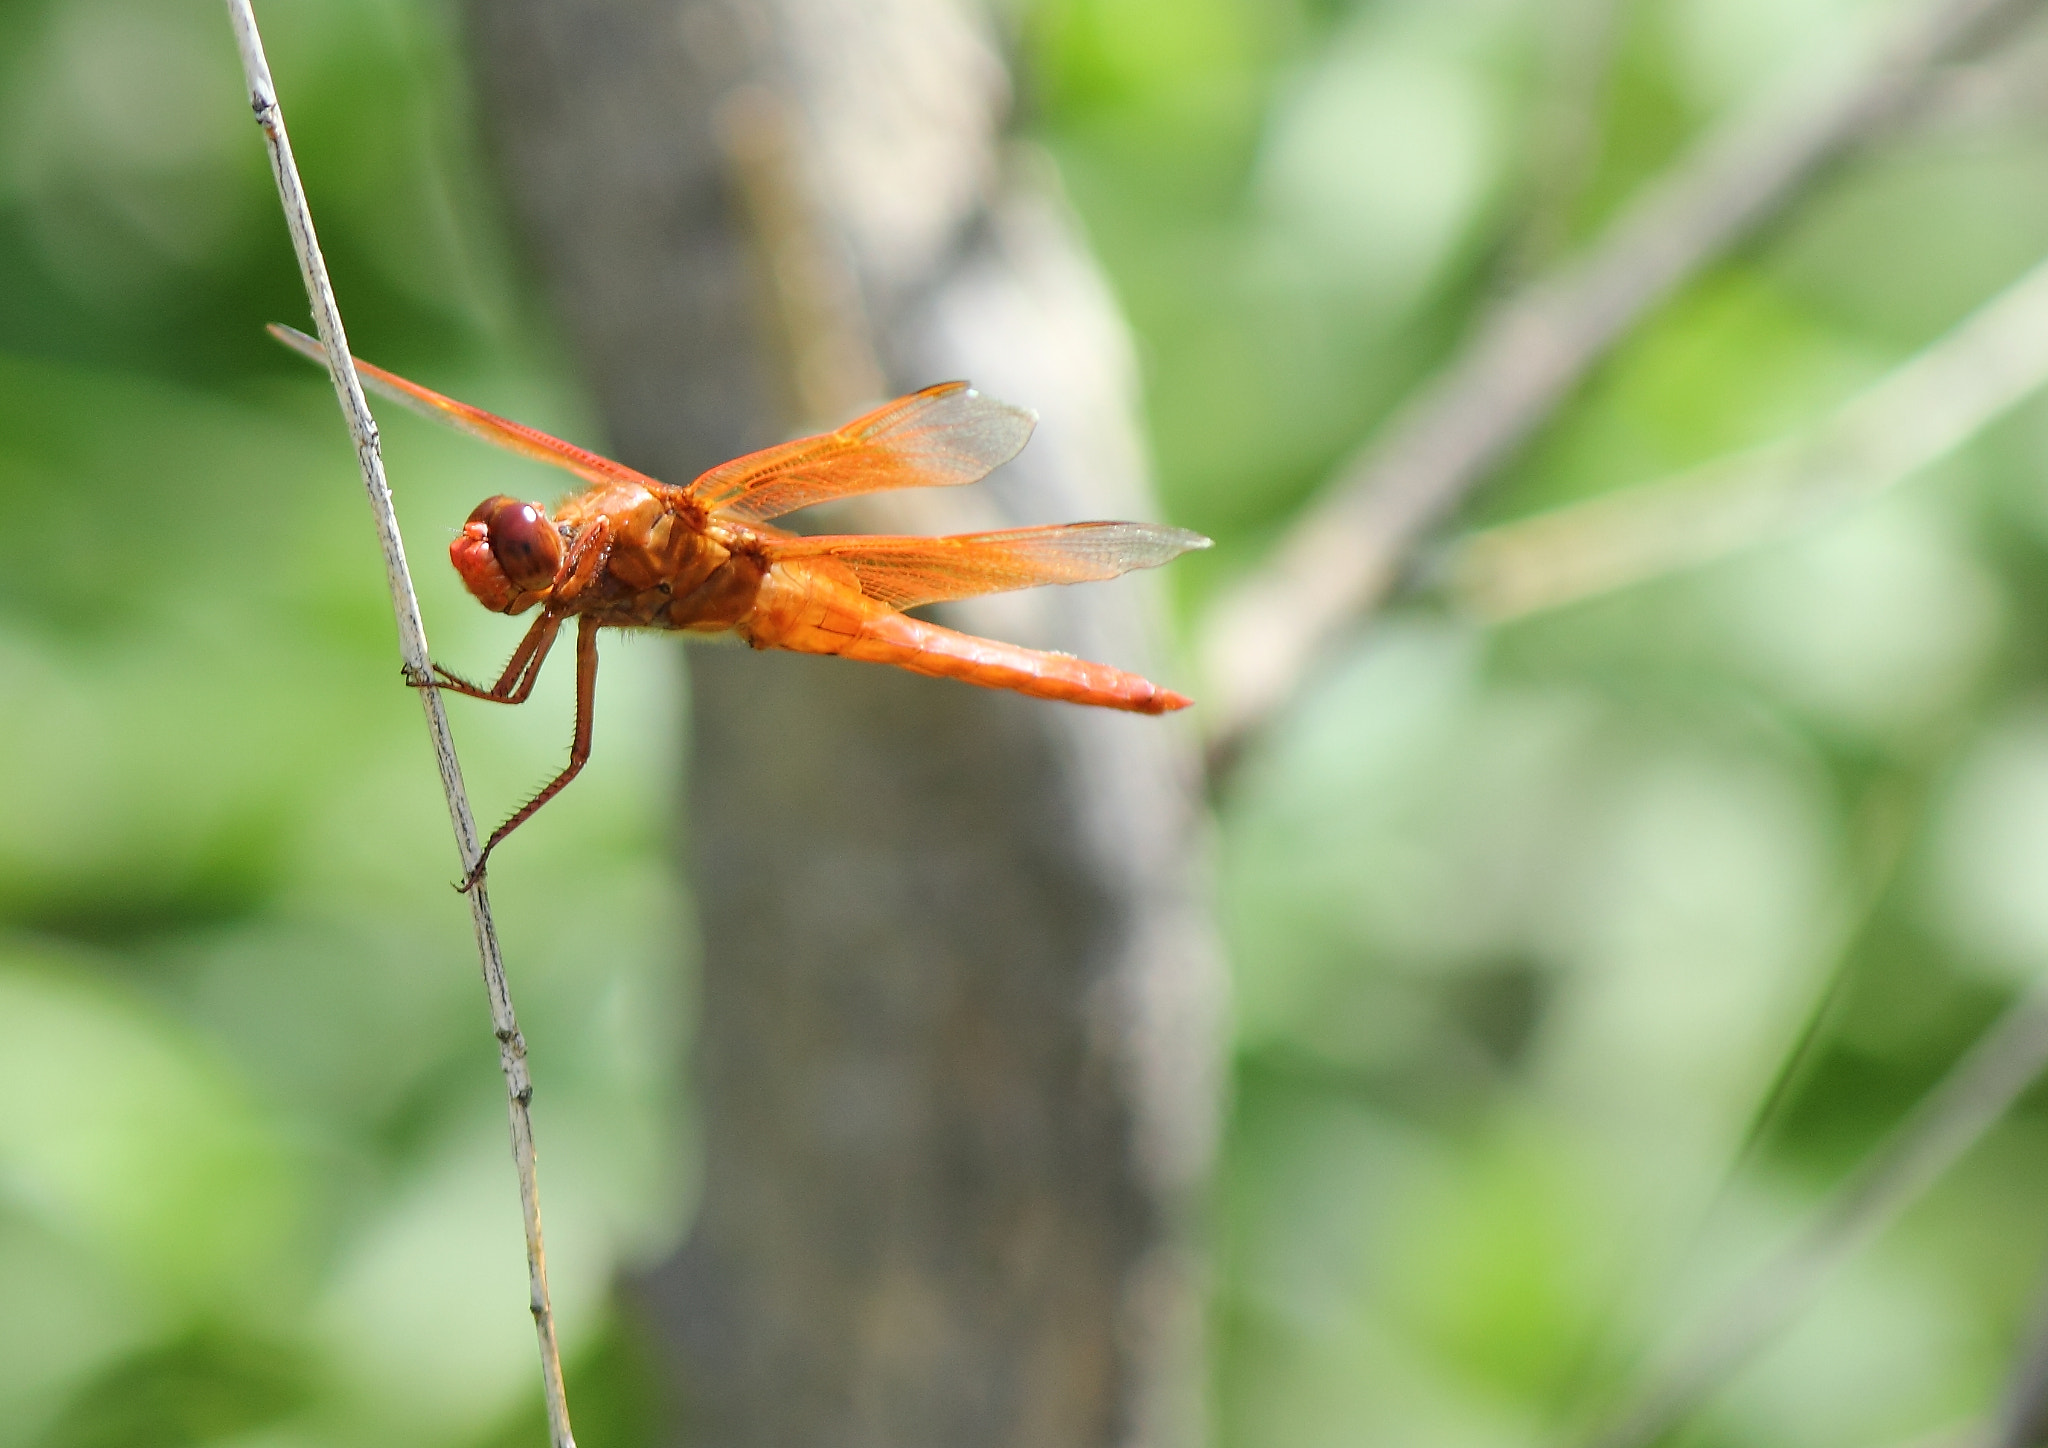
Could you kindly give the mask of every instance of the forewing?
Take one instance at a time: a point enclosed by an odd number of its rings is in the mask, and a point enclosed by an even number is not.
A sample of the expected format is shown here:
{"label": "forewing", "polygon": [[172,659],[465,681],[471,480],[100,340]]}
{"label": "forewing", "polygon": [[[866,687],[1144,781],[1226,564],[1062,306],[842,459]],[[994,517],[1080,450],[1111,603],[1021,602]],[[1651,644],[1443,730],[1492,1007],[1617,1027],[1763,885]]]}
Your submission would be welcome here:
{"label": "forewing", "polygon": [[746,522],[766,521],[805,506],[837,498],[900,488],[961,485],[977,481],[1021,451],[1036,422],[1034,413],[979,394],[962,382],[940,384],[891,402],[831,433],[800,439],[726,462],[695,479],[690,492],[707,508]]}
{"label": "forewing", "polygon": [[864,594],[894,609],[1037,586],[1111,579],[1135,569],[1160,566],[1185,552],[1210,546],[1211,540],[1187,530],[1148,523],[1091,522],[942,537],[849,535],[796,538],[774,544],[770,555],[778,560],[828,556],[852,569]]}
{"label": "forewing", "polygon": [[[418,413],[526,457],[567,470],[592,483],[617,482],[662,486],[642,473],[547,434],[445,396],[358,358],[355,365],[367,388]],[[324,366],[328,358],[319,340],[279,324],[270,324],[268,331],[284,344]]]}

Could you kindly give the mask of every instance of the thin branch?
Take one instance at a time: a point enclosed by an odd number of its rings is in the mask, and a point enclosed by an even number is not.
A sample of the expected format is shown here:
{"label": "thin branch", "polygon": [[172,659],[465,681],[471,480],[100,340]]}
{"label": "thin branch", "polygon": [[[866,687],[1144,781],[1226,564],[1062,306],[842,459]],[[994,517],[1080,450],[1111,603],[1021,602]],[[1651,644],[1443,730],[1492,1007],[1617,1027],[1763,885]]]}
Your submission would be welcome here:
{"label": "thin branch", "polygon": [[2048,1282],[2039,1291],[2028,1338],[2015,1364],[1992,1427],[1982,1438],[1982,1448],[2036,1448],[2048,1440]]}
{"label": "thin branch", "polygon": [[1822,168],[1897,114],[1918,95],[1931,70],[1995,15],[2027,0],[1922,0],[1868,65],[1817,99],[1810,95],[1741,115],[1644,188],[1581,260],[1508,301],[1479,326],[1472,340],[1296,520],[1266,563],[1228,592],[1210,613],[1201,643],[1212,707],[1214,758],[1225,762],[1282,706],[1342,631],[1373,609],[1395,581],[1410,547],[1553,414],[1595,363],[1672,291],[1792,201]]}
{"label": "thin branch", "polygon": [[[255,119],[263,132],[319,336],[342,411],[350,431],[381,544],[405,673],[418,687],[466,879],[480,857],[479,841],[441,696],[432,684],[431,660],[382,461],[378,433],[357,374],[296,167],[249,0],[227,0]],[[480,878],[468,897],[508,1094],[512,1146],[519,1182],[530,1282],[530,1304],[538,1335],[552,1448],[574,1448],[548,1291],[530,1107],[533,1090],[484,883]]]}
{"label": "thin branch", "polygon": [[1643,1448],[1677,1425],[1811,1301],[1830,1274],[1880,1233],[1977,1142],[2048,1065],[2048,981],[2035,986],[1998,1019],[1861,1166],[1792,1243],[1723,1302],[1643,1390],[1584,1440],[1588,1448]]}
{"label": "thin branch", "polygon": [[1475,533],[1453,546],[1442,569],[1459,604],[1487,622],[1503,622],[1689,568],[1789,534],[1890,488],[1953,452],[2048,382],[2048,263],[2043,261],[1949,332],[1811,428],[1783,440],[1720,459],[1664,480],[1628,488]]}

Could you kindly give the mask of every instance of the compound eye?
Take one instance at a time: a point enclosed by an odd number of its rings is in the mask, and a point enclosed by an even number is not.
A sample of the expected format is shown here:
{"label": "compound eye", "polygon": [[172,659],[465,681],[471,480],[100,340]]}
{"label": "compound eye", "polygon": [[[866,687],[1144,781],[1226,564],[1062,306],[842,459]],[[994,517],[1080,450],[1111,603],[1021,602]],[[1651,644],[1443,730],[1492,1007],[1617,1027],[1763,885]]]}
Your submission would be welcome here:
{"label": "compound eye", "polygon": [[483,502],[472,514],[470,521],[484,523],[491,552],[507,579],[522,591],[541,591],[551,586],[562,557],[561,539],[541,506],[502,495]]}

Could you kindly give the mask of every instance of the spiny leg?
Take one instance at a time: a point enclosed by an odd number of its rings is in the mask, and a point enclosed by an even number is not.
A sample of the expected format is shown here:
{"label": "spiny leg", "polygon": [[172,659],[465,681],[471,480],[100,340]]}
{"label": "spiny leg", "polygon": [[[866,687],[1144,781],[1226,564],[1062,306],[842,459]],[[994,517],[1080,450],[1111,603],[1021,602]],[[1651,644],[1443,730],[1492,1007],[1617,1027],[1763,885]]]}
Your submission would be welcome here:
{"label": "spiny leg", "polygon": [[466,894],[483,876],[489,855],[509,834],[555,796],[582,770],[590,755],[593,720],[594,693],[598,662],[598,624],[587,614],[579,619],[577,642],[576,707],[575,725],[568,766],[491,834],[471,871],[458,889]]}
{"label": "spiny leg", "polygon": [[[437,679],[436,686],[465,696],[509,704],[521,704],[528,698],[562,621],[562,614],[546,611],[536,619],[509,660],[496,683],[488,689],[466,680],[437,664],[433,666]],[[427,687],[426,683],[408,674],[406,682],[416,688]]]}

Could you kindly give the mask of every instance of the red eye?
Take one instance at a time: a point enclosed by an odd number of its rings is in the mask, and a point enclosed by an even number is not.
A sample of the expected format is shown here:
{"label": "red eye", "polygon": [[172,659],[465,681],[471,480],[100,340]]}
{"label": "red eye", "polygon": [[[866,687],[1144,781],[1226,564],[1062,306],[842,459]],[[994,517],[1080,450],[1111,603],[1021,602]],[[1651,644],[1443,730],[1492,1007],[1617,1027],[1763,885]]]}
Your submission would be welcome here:
{"label": "red eye", "polygon": [[551,586],[562,556],[561,539],[541,506],[501,495],[485,501],[471,514],[470,521],[484,523],[492,555],[508,580],[520,590],[539,591]]}

